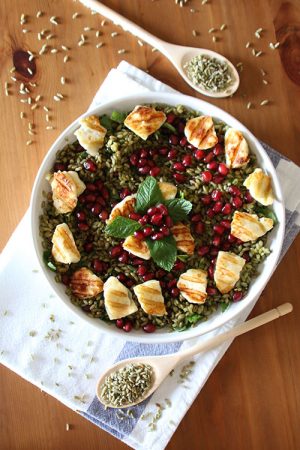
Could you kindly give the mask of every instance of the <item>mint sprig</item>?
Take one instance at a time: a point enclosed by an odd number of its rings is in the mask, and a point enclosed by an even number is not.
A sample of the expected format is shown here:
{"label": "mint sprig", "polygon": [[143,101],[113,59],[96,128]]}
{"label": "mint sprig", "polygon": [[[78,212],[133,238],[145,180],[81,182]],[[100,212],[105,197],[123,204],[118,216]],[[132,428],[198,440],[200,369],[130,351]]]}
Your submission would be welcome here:
{"label": "mint sprig", "polygon": [[149,238],[145,240],[147,244],[154,262],[160,267],[167,271],[171,271],[173,267],[176,260],[177,255],[177,251],[176,242],[172,235],[170,235],[161,240],[154,241]]}
{"label": "mint sprig", "polygon": [[136,201],[135,211],[138,213],[143,213],[150,207],[163,202],[163,197],[159,187],[158,183],[154,177],[148,176],[140,185],[137,192]]}
{"label": "mint sprig", "polygon": [[192,203],[184,199],[173,198],[175,199],[171,199],[164,202],[168,209],[168,212],[174,223],[187,219],[187,216],[190,212],[192,208]]}
{"label": "mint sprig", "polygon": [[111,223],[107,225],[104,232],[116,238],[121,238],[121,239],[125,238],[134,234],[134,232],[141,228],[141,226],[138,222],[122,216],[117,216]]}

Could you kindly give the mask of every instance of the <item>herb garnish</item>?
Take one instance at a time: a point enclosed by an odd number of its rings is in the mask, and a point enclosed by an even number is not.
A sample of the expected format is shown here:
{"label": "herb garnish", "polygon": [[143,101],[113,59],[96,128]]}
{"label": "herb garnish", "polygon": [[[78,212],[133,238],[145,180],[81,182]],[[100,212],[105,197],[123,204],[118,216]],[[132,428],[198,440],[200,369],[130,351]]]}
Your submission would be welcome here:
{"label": "herb garnish", "polygon": [[175,223],[182,220],[186,220],[187,216],[190,212],[192,208],[192,203],[184,199],[181,199],[176,198],[169,200],[165,201],[165,205],[167,206],[169,215]]}
{"label": "herb garnish", "polygon": [[112,111],[110,119],[118,123],[123,123],[127,115],[126,113],[117,111]]}
{"label": "herb garnish", "polygon": [[141,228],[141,226],[138,222],[122,216],[117,216],[111,223],[106,226],[105,231],[105,232],[111,236],[122,239],[134,234],[134,232]]}
{"label": "herb garnish", "polygon": [[150,207],[163,202],[163,197],[156,180],[154,177],[148,176],[140,185],[137,192],[136,203],[135,211],[138,213],[142,213],[146,211]]}
{"label": "herb garnish", "polygon": [[274,223],[274,225],[278,224],[278,220],[276,214],[270,209],[264,206],[258,205],[255,208],[255,212],[258,214],[260,214],[265,217],[272,219]]}
{"label": "herb garnish", "polygon": [[176,260],[177,255],[177,251],[176,242],[173,236],[171,235],[163,239],[154,241],[149,238],[146,240],[151,256],[156,264],[160,267],[167,271],[171,271]]}

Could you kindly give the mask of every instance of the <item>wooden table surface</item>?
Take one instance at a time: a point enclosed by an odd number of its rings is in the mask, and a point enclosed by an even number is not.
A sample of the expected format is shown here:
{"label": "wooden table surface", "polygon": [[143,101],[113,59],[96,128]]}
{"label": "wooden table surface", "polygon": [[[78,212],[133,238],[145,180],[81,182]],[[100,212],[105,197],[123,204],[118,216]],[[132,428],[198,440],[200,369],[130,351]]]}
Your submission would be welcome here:
{"label": "wooden table surface", "polygon": [[[124,59],[186,94],[196,95],[179,76],[166,58],[146,45],[140,47],[136,38],[108,22],[103,25],[101,16],[93,15],[79,3],[71,0],[1,0],[0,5],[0,27],[2,36],[0,44],[1,84],[0,108],[1,112],[0,193],[1,228],[0,243],[1,249],[28,207],[33,182],[39,166],[50,145],[63,129],[87,108],[96,91],[110,69]],[[211,101],[239,119],[257,136],[299,164],[300,108],[300,6],[298,0],[283,1],[277,0],[210,0],[202,6],[201,0],[192,0],[182,8],[172,0],[106,0],[105,3],[159,37],[173,43],[210,48],[226,55],[236,64],[243,62],[239,92],[232,98]],[[300,448],[300,354],[299,350],[300,332],[299,281],[300,243],[297,239],[267,286],[252,315],[258,314],[287,300],[294,304],[294,313],[237,339],[223,358],[181,423],[168,446],[169,450],[182,449],[188,443],[190,449],[273,450],[295,450]],[[126,446],[5,368],[1,366],[0,449],[41,449],[45,450],[82,449],[126,449]],[[29,79],[10,71],[16,50],[39,51],[44,43],[50,46],[46,53],[36,58],[36,72],[31,81],[38,85],[28,87],[34,100],[40,94],[40,100],[31,104],[20,102],[28,96],[19,93],[20,83]],[[54,102],[53,97],[59,91],[66,97],[60,102]],[[87,37],[85,46],[77,46],[81,33]],[[211,27],[218,29],[224,23],[228,26],[224,31],[208,32]],[[59,26],[49,23],[50,16],[58,16]],[[270,49],[269,43],[282,42],[277,50]],[[255,38],[254,31],[262,27],[261,39]],[[40,41],[37,34],[44,29],[49,30]],[[252,48],[264,53],[256,58],[253,54]],[[48,123],[43,106],[50,108]],[[267,106],[259,106],[263,99],[271,101]],[[22,13],[26,16],[24,25],[19,24]],[[73,429],[65,431],[65,423],[70,423]],[[70,47],[69,51],[61,50],[61,44]],[[66,78],[66,85],[60,83],[61,75]],[[95,48],[98,42],[104,42],[103,48]],[[118,50],[125,48],[127,53],[118,55]],[[97,38],[95,30],[100,30],[103,34]],[[40,17],[35,17],[39,10],[44,14]],[[112,31],[120,34],[111,38]],[[245,48],[248,41],[252,43],[250,48]],[[248,101],[254,106],[247,110]],[[70,60],[62,62],[67,54]],[[49,51],[58,48],[57,54]],[[25,118],[19,118],[23,110]],[[192,30],[199,32],[194,37]],[[78,17],[71,19],[77,11]],[[46,40],[51,32],[54,36]]]}

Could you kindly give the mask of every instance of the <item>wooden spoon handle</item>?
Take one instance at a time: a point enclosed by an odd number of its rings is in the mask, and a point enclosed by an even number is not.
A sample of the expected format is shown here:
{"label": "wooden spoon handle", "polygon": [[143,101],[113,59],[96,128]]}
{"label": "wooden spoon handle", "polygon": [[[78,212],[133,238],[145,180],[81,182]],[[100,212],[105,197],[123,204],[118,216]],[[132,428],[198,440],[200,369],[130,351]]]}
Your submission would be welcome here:
{"label": "wooden spoon handle", "polygon": [[154,47],[159,49],[163,53],[165,53],[165,43],[161,40],[131,21],[127,19],[115,11],[104,5],[96,0],[80,0],[81,3],[87,7],[95,11],[111,20],[116,24],[121,26],[124,30],[129,32],[145,41]]}
{"label": "wooden spoon handle", "polygon": [[277,307],[258,316],[236,326],[230,330],[226,332],[198,344],[180,353],[180,359],[184,359],[187,357],[192,356],[201,352],[209,350],[217,346],[227,340],[238,336],[259,327],[284,315],[290,313],[293,309],[292,303],[285,303]]}

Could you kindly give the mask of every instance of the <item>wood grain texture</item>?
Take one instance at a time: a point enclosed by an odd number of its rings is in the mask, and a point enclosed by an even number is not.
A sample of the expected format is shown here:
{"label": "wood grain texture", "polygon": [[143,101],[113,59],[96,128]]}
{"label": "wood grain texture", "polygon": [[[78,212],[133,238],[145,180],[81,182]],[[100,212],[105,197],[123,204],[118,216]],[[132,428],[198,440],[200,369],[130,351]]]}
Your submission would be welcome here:
{"label": "wood grain texture", "polygon": [[[195,95],[161,54],[153,51],[146,45],[140,48],[135,38],[109,23],[101,27],[101,16],[91,15],[79,2],[51,0],[1,0],[0,5],[0,27],[2,34],[0,45],[1,89],[7,81],[11,95],[5,97],[3,89],[0,98],[1,121],[0,184],[0,209],[2,214],[0,243],[1,249],[28,207],[32,184],[38,168],[49,146],[65,127],[88,107],[94,94],[110,69],[125,59],[186,94]],[[106,0],[105,3],[160,37],[174,43],[211,48],[223,53],[235,63],[244,62],[240,89],[233,98],[211,101],[235,116],[251,129],[257,137],[265,141],[299,164],[300,104],[299,69],[299,28],[300,20],[299,1],[262,0],[210,0],[209,4],[202,6],[200,0],[192,0],[187,7],[180,8],[171,0]],[[257,314],[288,300],[294,304],[294,313],[236,340],[217,367],[180,425],[168,447],[169,450],[179,450],[189,445],[190,450],[241,450],[296,450],[300,448],[299,418],[300,414],[299,290],[300,242],[298,238],[265,290],[253,313]],[[5,368],[1,366],[0,437],[0,450],[17,449],[43,450],[70,449],[123,449],[127,447]],[[18,93],[19,82],[10,81],[13,51],[19,50],[38,51],[44,43],[60,50],[56,54],[48,52],[36,60],[36,88],[32,88],[32,97],[42,95],[41,107],[34,110],[19,101],[24,96]],[[227,24],[227,30],[215,33],[220,40],[213,44],[209,28],[218,27],[223,23]],[[36,34],[45,27],[58,37],[39,41]],[[44,105],[49,106],[54,130],[46,130]],[[245,45],[249,40],[254,48],[264,54],[256,59]],[[63,63],[64,52],[60,47],[61,43],[69,47],[70,62]],[[282,39],[282,46],[279,50],[271,51],[268,44]],[[37,135],[28,136],[28,122],[34,123]],[[87,44],[81,47],[76,46],[82,32],[87,38]],[[67,97],[57,104],[52,98],[59,91]],[[57,27],[49,23],[49,17],[58,15],[60,23]],[[22,12],[28,15],[28,23],[21,27],[19,23]],[[255,39],[254,31],[263,26],[262,39]],[[260,69],[264,69],[269,85],[263,85]],[[258,106],[263,99],[270,99],[270,105],[263,107]],[[39,20],[34,16],[39,9],[45,14]],[[129,52],[121,56],[116,52],[123,47]],[[62,75],[69,81],[63,86],[59,83]],[[97,29],[103,30],[103,36],[96,38],[95,33]],[[26,112],[27,119],[19,119],[20,111]],[[97,50],[95,44],[101,41],[106,45]],[[73,21],[71,15],[78,11],[81,15]],[[198,13],[190,14],[189,7],[199,9]],[[30,147],[24,144],[30,138],[35,142]],[[114,31],[121,33],[113,39],[109,34]],[[73,429],[65,431],[65,423],[70,423]],[[248,111],[246,105],[250,100],[254,106]],[[192,34],[193,28],[200,33],[196,38]],[[83,27],[92,27],[94,31],[83,31]],[[21,28],[31,30],[24,34]]]}

